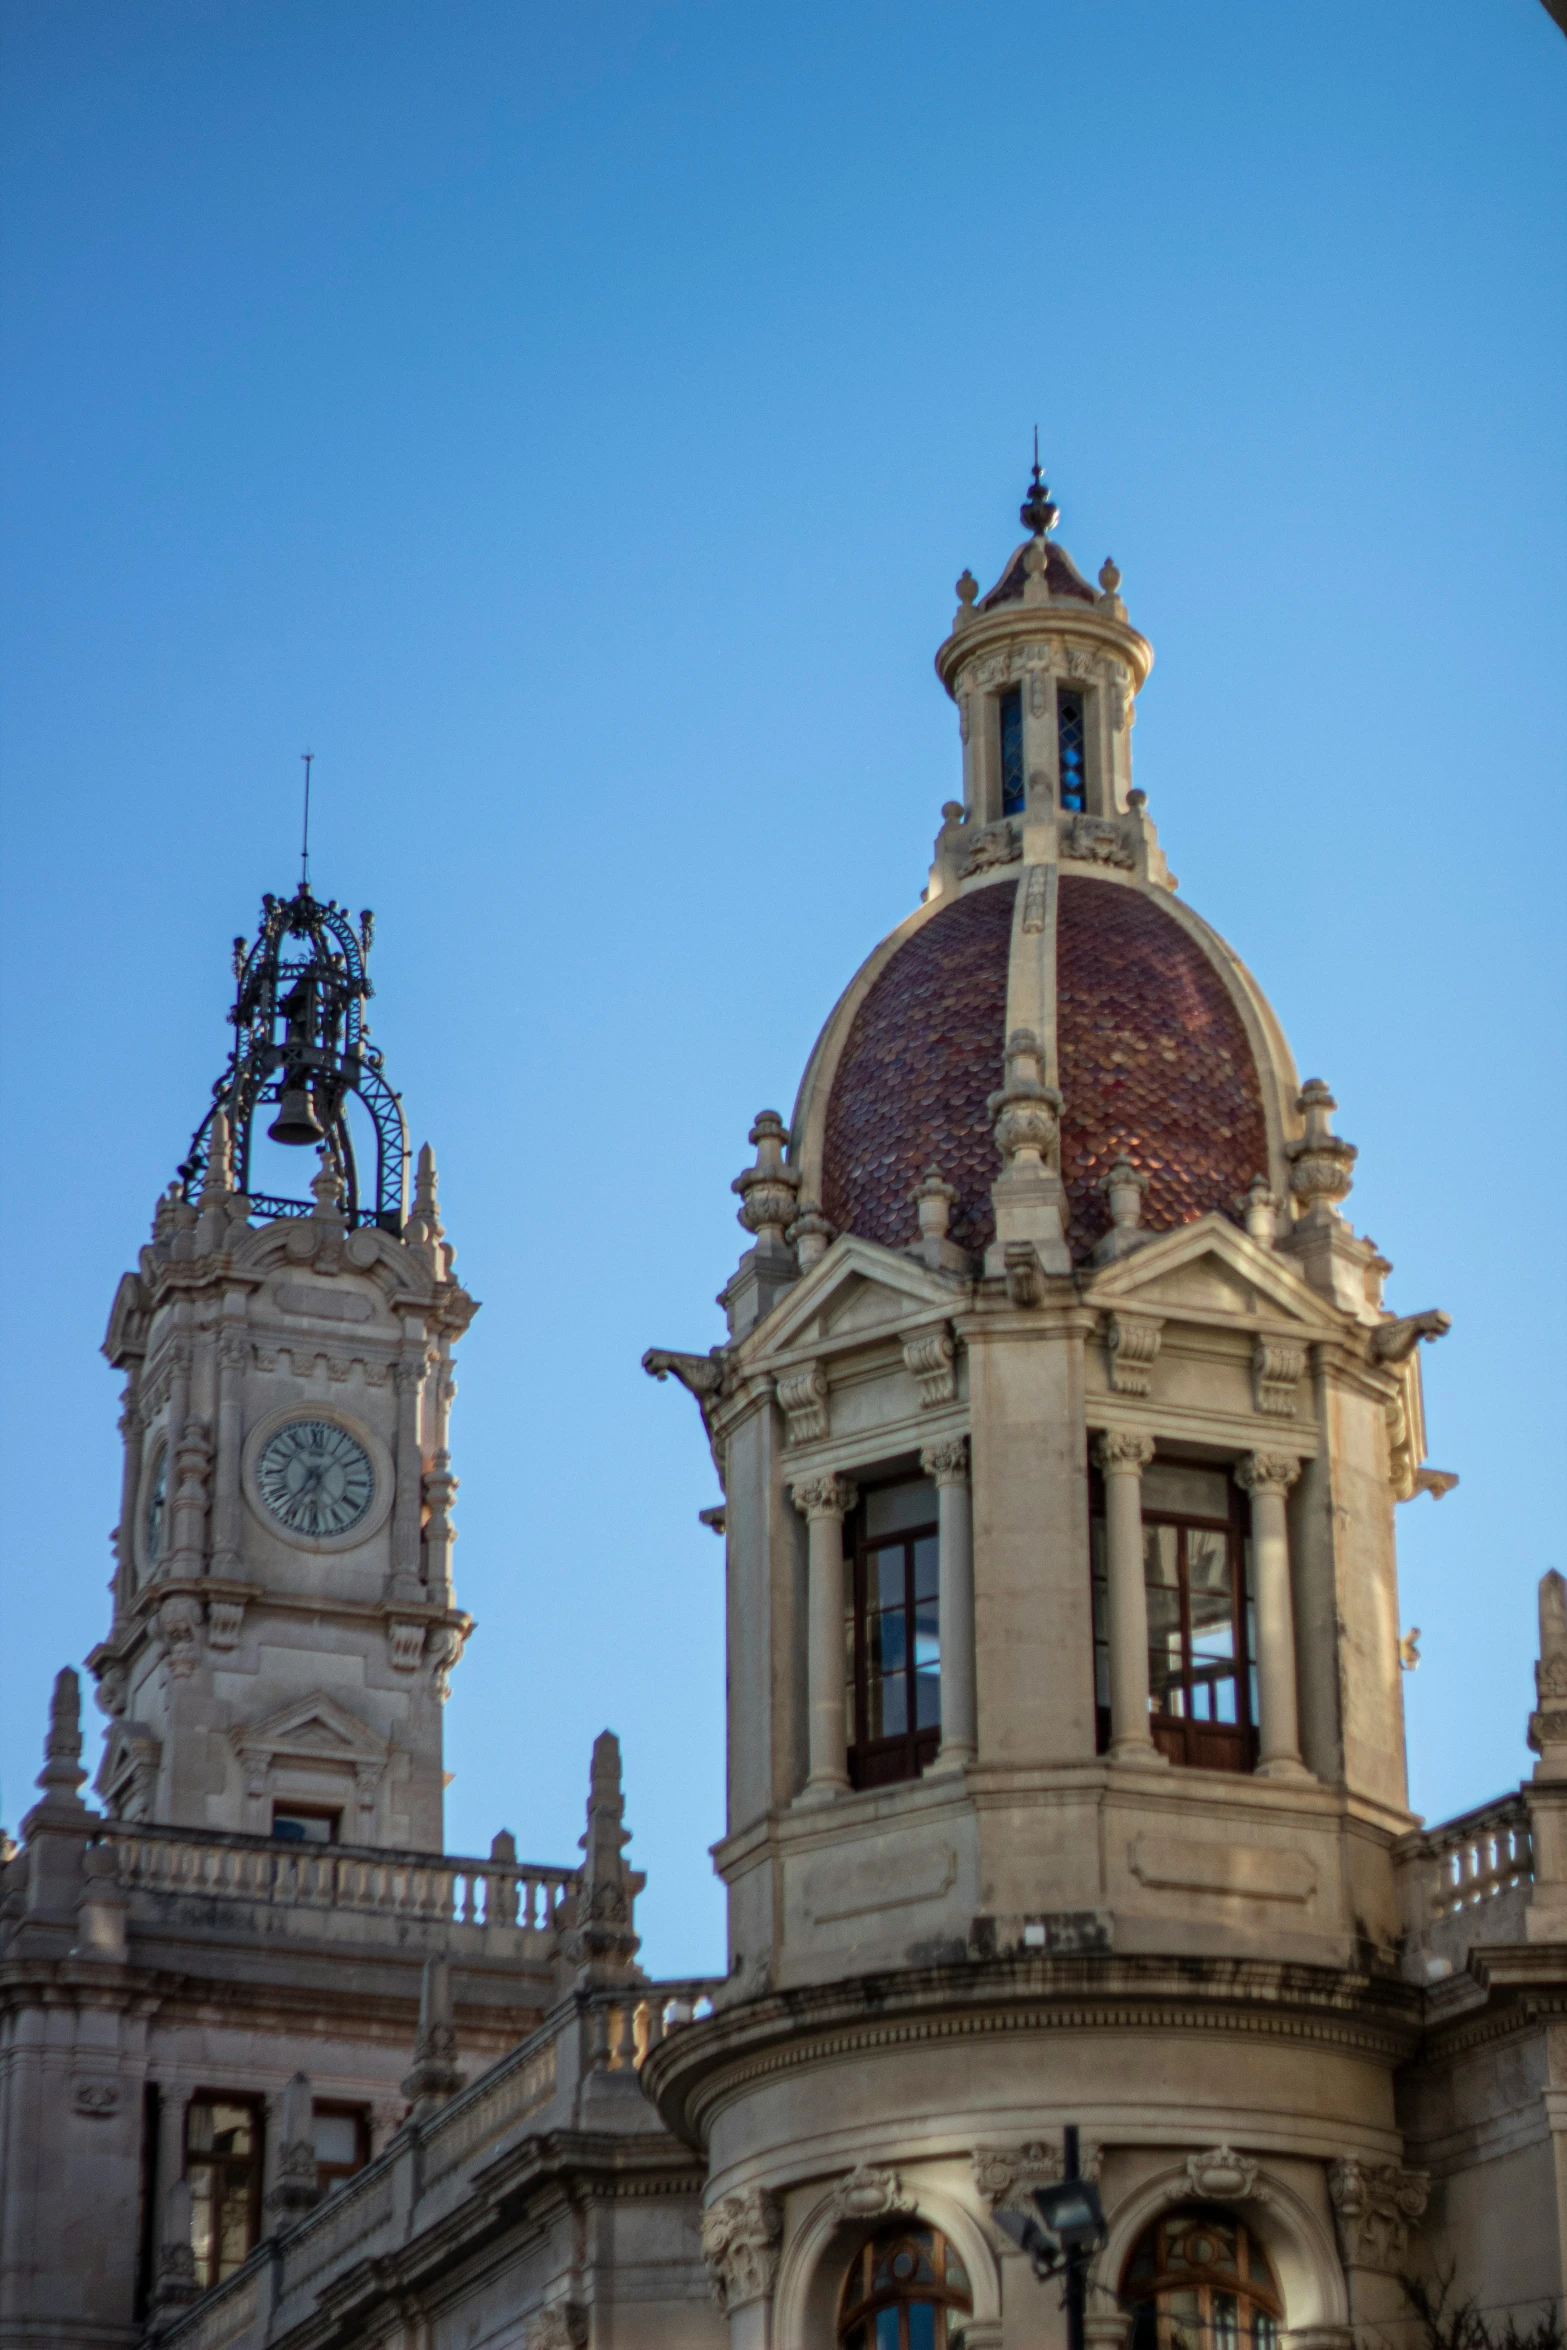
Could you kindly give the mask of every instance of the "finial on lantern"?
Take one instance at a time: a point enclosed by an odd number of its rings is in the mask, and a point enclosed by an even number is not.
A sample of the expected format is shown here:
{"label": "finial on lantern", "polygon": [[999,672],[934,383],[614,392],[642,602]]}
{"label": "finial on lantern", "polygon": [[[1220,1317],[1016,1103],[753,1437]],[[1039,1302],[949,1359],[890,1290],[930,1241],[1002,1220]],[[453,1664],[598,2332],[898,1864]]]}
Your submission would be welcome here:
{"label": "finial on lantern", "polygon": [[1059,509],[1051,499],[1040,467],[1038,451],[1038,430],[1036,425],[1034,433],[1034,456],[1029,487],[1020,511],[1020,519],[1035,537],[1044,537],[1059,520]]}

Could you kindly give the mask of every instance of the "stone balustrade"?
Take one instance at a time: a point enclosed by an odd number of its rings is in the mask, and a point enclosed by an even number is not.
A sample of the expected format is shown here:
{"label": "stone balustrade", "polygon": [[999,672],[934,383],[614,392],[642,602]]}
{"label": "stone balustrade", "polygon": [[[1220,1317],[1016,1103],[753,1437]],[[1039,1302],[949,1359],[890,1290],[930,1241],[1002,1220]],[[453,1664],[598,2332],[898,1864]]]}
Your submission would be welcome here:
{"label": "stone balustrade", "polygon": [[330,1844],[283,1844],[269,1838],[115,1822],[104,1839],[118,1850],[120,1885],[130,1893],[227,1901],[276,1909],[370,1915],[447,1926],[478,1926],[554,1936],[563,1905],[577,1888],[577,1871],[531,1864]]}
{"label": "stone balustrade", "polygon": [[593,2000],[589,2023],[590,2066],[596,2070],[639,2069],[649,2053],[672,2031],[713,2012],[713,1995],[721,1986],[722,1978],[701,1978],[639,1986],[629,1993],[600,1994]]}
{"label": "stone balustrade", "polygon": [[1520,1792],[1403,1838],[1394,1846],[1406,1932],[1406,1969],[1418,1979],[1433,1979],[1464,1965],[1472,1944],[1521,1942],[1525,1934],[1525,1915],[1533,1885],[1533,1855],[1530,1815],[1526,1796]]}

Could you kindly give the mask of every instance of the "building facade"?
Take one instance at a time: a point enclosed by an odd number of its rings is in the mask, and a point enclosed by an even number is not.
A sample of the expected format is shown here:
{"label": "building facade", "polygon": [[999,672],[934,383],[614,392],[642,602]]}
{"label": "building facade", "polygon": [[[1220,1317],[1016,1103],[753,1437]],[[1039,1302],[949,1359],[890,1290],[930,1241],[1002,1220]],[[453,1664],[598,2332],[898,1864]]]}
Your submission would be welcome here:
{"label": "building facade", "polygon": [[[958,714],[963,796],[946,804],[923,901],[866,959],[821,1032],[790,1120],[760,1112],[736,1189],[749,1245],[724,1292],[725,1342],[644,1359],[695,1397],[721,1483],[728,1637],[727,1970],[709,1983],[657,1984],[640,1970],[615,1743],[595,1748],[582,1860],[555,1869],[442,1855],[440,1705],[469,1627],[452,1587],[451,1357],[474,1306],[454,1277],[427,1152],[407,1205],[395,1103],[360,1031],[367,938],[305,891],[268,909],[238,983],[235,1056],[112,1320],[107,1351],[128,1373],[115,1623],[90,1662],[110,1725],[94,1811],[82,1803],[74,1676],[61,1676],[38,1805],[5,1877],[0,2325],[5,2344],[171,2341],[186,2350],[367,2344],[732,2344],[735,2350],[1011,2350],[1064,2339],[1065,2316],[1004,2224],[1079,2161],[1107,2216],[1086,2282],[1085,2326],[1101,2347],[1289,2342],[1319,2350],[1398,2338],[1415,2275],[1525,2322],[1562,2293],[1567,2200],[1567,1607],[1559,1577],[1542,1584],[1533,1781],[1496,1805],[1431,1831],[1407,1807],[1394,1514],[1454,1480],[1427,1463],[1419,1359],[1448,1318],[1384,1305],[1389,1264],[1346,1218],[1355,1157],[1245,966],[1180,897],[1131,769],[1135,704],[1153,663],[1108,562],[1092,587],[1065,552],[1036,466],[1019,547],[988,594],[966,573],[936,671]],[[262,1195],[249,1172],[263,1102],[278,1140],[320,1149],[309,1203]],[[355,1102],[375,1132],[375,1182],[352,1156]]]}

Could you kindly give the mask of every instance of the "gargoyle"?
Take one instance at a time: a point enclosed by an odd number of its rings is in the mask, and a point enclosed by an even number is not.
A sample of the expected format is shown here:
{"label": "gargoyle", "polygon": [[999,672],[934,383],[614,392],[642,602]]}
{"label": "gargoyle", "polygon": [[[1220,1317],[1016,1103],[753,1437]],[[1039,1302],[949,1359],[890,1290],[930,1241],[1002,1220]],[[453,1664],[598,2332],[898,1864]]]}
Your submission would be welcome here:
{"label": "gargoyle", "polygon": [[1411,1316],[1388,1321],[1376,1327],[1370,1334],[1370,1354],[1373,1361],[1380,1364],[1396,1364],[1407,1360],[1420,1340],[1432,1341],[1446,1334],[1451,1329],[1451,1317],[1443,1311],[1432,1310]]}
{"label": "gargoyle", "polygon": [[713,1416],[722,1394],[725,1375],[725,1349],[716,1347],[707,1355],[656,1349],[648,1349],[641,1360],[644,1371],[661,1382],[672,1375],[698,1403],[721,1488],[725,1490],[722,1451],[714,1431]]}

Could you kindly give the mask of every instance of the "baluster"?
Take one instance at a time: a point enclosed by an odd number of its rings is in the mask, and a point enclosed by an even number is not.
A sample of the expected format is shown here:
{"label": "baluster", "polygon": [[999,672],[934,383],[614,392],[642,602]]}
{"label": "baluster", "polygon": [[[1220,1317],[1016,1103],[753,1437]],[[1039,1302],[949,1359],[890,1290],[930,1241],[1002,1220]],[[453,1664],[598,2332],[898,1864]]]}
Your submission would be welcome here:
{"label": "baluster", "polygon": [[662,1998],[655,1996],[648,2001],[645,2008],[646,2026],[644,2058],[662,2043],[665,2029],[664,2002]]}
{"label": "baluster", "polygon": [[603,2003],[596,2003],[590,2011],[589,2028],[589,2071],[604,2071],[609,2067],[609,2039],[610,2017],[609,2009]]}
{"label": "baluster", "polygon": [[636,2004],[629,1996],[618,2010],[619,2026],[615,2055],[615,2070],[636,2070],[639,2061],[636,2040]]}

